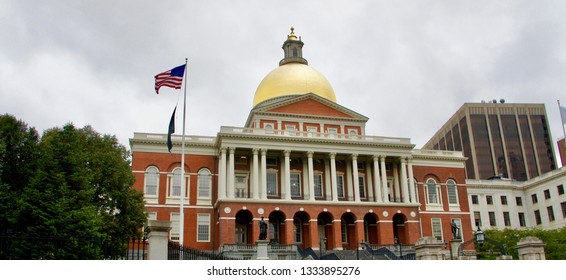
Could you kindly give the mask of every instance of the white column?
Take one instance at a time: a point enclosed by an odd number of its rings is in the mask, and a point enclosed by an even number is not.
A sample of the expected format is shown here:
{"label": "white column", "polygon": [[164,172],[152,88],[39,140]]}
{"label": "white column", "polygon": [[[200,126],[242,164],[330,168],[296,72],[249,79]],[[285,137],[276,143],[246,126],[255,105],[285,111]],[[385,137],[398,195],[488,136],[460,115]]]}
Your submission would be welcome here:
{"label": "white column", "polygon": [[347,163],[346,166],[346,175],[344,179],[346,180],[347,192],[345,190],[345,193],[347,193],[347,201],[352,201],[354,192],[352,177],[352,165],[349,163]]}
{"label": "white column", "polygon": [[387,156],[381,156],[380,160],[381,174],[382,183],[383,197],[383,201],[385,202],[389,202],[389,193],[387,183],[387,173],[385,163],[385,157]]}
{"label": "white column", "polygon": [[399,165],[400,164],[396,163],[392,165],[393,181],[394,192],[393,201],[396,202],[400,202],[400,198],[401,194],[399,183]]}
{"label": "white column", "polygon": [[227,197],[233,199],[234,197],[234,181],[235,177],[234,170],[234,158],[235,148],[230,146],[229,151],[228,172],[227,177],[228,175],[227,182]]}
{"label": "white column", "polygon": [[366,173],[367,189],[367,193],[368,201],[375,201],[373,187],[373,183],[371,171],[371,163],[366,161],[365,163],[366,169]]}
{"label": "white column", "polygon": [[291,194],[290,173],[290,151],[285,149],[284,154],[284,174],[285,178],[284,183],[284,191],[285,191],[284,195],[284,199],[290,200],[291,198]]}
{"label": "white column", "polygon": [[267,178],[266,159],[266,154],[267,150],[265,149],[261,149],[261,182],[260,186],[261,192],[261,199],[267,199]]}
{"label": "white column", "polygon": [[357,160],[357,154],[352,154],[352,168],[353,172],[352,177],[354,189],[354,201],[356,202],[360,202],[359,184],[359,180]]}
{"label": "white column", "polygon": [[310,202],[315,200],[314,183],[314,173],[313,160],[313,156],[314,152],[313,151],[309,151],[307,152],[308,162],[308,181],[309,187],[308,185],[309,191],[309,198]]}
{"label": "white column", "polygon": [[416,197],[416,189],[414,183],[414,178],[412,164],[412,160],[410,157],[408,160],[408,178],[409,182],[410,196],[411,202],[415,203],[417,202]]}
{"label": "white column", "polygon": [[258,150],[259,149],[255,148],[252,150],[253,154],[253,161],[252,166],[253,164],[252,177],[252,185],[253,199],[259,199],[259,171],[258,154]]}
{"label": "white column", "polygon": [[375,197],[377,202],[382,202],[382,188],[380,180],[379,168],[379,164],[378,159],[379,161],[379,156],[375,155],[373,157],[373,168],[374,178],[373,176],[374,182],[374,191]]}
{"label": "white column", "polygon": [[407,178],[406,163],[407,159],[406,158],[402,158],[401,161],[401,182],[402,196],[403,196],[402,200],[404,203],[408,203],[409,201],[409,191],[407,182]]}
{"label": "white column", "polygon": [[226,163],[227,165],[226,158],[226,148],[221,146],[220,151],[221,153],[219,167],[220,167],[219,174],[219,189],[218,193],[219,199],[222,199],[226,197]]}
{"label": "white column", "polygon": [[330,153],[330,170],[332,194],[332,201],[338,201],[337,187],[337,183],[336,164],[335,160],[336,154],[336,153]]}

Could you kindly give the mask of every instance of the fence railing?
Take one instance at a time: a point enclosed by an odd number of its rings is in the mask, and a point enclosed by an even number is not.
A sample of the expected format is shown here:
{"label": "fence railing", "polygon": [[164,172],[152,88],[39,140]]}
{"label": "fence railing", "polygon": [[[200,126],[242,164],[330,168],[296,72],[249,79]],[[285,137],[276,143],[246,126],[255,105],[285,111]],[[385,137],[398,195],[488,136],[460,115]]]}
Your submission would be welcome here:
{"label": "fence railing", "polygon": [[224,256],[223,254],[217,253],[185,247],[178,243],[179,242],[169,241],[168,246],[168,260],[241,260],[233,257]]}
{"label": "fence railing", "polygon": [[147,242],[144,237],[133,239],[126,241],[116,238],[82,237],[46,235],[33,235],[19,234],[17,235],[4,235],[0,236],[0,259],[5,260],[100,260],[108,259],[119,260],[142,260],[146,259],[146,254]]}

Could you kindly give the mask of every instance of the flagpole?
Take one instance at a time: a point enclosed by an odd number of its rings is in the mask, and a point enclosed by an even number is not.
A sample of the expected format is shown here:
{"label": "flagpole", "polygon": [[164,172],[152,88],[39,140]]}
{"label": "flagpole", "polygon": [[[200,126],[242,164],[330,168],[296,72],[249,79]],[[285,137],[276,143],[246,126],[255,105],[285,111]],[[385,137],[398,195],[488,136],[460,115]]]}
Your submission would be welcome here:
{"label": "flagpole", "polygon": [[[185,85],[184,87],[183,110],[182,146],[181,161],[181,195],[180,200],[179,231],[179,243],[182,247],[184,243],[184,206],[185,188],[186,190],[185,184],[186,180],[184,175],[185,167],[185,133],[186,111],[186,95],[187,81],[186,77],[188,60],[189,59],[185,58],[185,70],[183,80]],[[180,255],[181,259],[183,258],[182,253]]]}
{"label": "flagpole", "polygon": [[563,121],[565,116],[562,115],[562,110],[560,105],[560,101],[558,99],[557,102],[559,107],[559,111],[561,116],[561,124],[563,132],[563,135],[565,139],[565,146],[566,144],[566,132],[564,126],[564,121]]}

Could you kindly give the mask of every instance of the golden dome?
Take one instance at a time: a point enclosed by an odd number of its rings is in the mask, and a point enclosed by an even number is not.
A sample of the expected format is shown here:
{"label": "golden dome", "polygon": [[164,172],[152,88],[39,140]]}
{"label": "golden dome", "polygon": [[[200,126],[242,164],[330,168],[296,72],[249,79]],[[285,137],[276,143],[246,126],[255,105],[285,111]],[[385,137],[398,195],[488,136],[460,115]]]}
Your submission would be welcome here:
{"label": "golden dome", "polygon": [[336,97],[333,88],[325,77],[313,68],[305,64],[299,63],[288,63],[278,67],[269,73],[260,83],[256,91],[253,103],[254,108],[258,104],[266,100],[280,96],[313,93],[336,103]]}

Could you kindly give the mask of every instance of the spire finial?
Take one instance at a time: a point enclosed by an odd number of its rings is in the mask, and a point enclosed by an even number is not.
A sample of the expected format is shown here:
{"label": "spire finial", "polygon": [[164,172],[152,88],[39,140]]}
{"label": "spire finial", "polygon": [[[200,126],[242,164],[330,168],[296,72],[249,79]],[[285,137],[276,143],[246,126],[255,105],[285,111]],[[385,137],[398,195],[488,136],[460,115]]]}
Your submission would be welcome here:
{"label": "spire finial", "polygon": [[288,39],[291,40],[297,40],[297,37],[294,32],[294,28],[295,27],[291,26],[290,31],[291,31],[289,35],[288,34]]}

